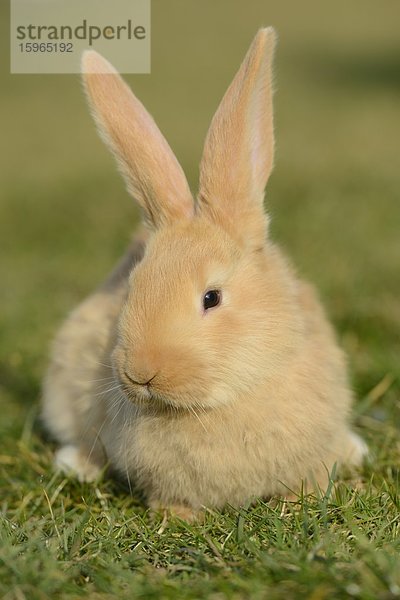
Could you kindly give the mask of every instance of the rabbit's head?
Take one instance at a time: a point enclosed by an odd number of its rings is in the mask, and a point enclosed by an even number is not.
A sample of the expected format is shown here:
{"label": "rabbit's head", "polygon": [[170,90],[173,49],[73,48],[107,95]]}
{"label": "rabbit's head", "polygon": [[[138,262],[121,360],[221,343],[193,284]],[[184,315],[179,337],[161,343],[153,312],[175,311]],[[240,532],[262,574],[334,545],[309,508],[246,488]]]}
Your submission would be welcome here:
{"label": "rabbit's head", "polygon": [[264,189],[272,168],[274,144],[273,131],[271,65],[275,41],[274,31],[269,27],[258,32],[238,72],[226,93],[213,119],[206,139],[200,171],[199,195],[194,201],[183,172],[167,143],[149,114],[109,63],[93,51],[86,52],[83,59],[84,82],[93,113],[101,133],[116,156],[131,193],[141,207],[152,232],[143,260],[133,269],[129,279],[128,294],[119,322],[118,342],[113,354],[115,373],[128,397],[135,402],[154,407],[172,407],[178,409],[210,408],[245,398],[252,390],[273,380],[284,372],[302,328],[302,320],[297,308],[296,283],[290,269],[268,238],[268,219],[263,209]]}

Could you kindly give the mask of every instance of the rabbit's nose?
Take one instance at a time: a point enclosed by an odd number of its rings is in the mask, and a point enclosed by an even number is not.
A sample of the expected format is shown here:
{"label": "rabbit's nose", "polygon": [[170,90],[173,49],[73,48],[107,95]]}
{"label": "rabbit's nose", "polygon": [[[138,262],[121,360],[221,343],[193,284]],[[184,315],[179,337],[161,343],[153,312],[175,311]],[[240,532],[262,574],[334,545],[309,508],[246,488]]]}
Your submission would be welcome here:
{"label": "rabbit's nose", "polygon": [[133,376],[126,371],[124,371],[124,373],[127,378],[131,383],[135,385],[146,386],[150,385],[150,384],[155,378],[157,374],[155,374],[151,377],[147,379],[147,376],[143,377],[139,377],[138,375]]}
{"label": "rabbit's nose", "polygon": [[122,365],[128,380],[135,385],[140,385],[144,387],[149,386],[158,375],[162,376],[168,368],[168,358],[171,352],[168,348],[160,345],[156,346],[143,343],[138,343],[136,348],[132,349],[126,353]]}

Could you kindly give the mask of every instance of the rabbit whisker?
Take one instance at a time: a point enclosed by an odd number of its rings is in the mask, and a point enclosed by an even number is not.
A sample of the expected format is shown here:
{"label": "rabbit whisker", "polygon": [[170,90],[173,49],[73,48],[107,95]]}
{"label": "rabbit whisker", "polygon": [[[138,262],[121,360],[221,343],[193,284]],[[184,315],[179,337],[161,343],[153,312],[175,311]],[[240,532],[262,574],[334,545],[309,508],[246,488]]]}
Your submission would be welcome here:
{"label": "rabbit whisker", "polygon": [[133,496],[133,489],[129,471],[128,466],[127,447],[127,443],[128,439],[127,430],[131,422],[129,414],[124,421],[122,429],[121,436],[124,441],[124,453],[125,473],[128,484],[130,495]]}
{"label": "rabbit whisker", "polygon": [[[86,459],[86,462],[89,463],[94,450],[103,429],[108,420],[108,415],[106,415],[101,425],[97,431],[90,450]],[[81,437],[83,440],[89,429],[89,426],[87,426],[84,432]],[[114,402],[115,404],[118,400],[118,395],[117,398],[114,398]]]}
{"label": "rabbit whisker", "polygon": [[115,385],[107,389],[102,390],[97,393],[93,394],[92,397],[95,398],[93,397],[103,396],[116,390],[122,391],[121,390],[121,384],[115,384]]}
{"label": "rabbit whisker", "polygon": [[207,434],[208,432],[208,431],[200,417],[196,411],[197,410],[193,407],[195,406],[189,406],[189,408],[190,412],[194,415],[199,422],[201,426],[204,430]]}
{"label": "rabbit whisker", "polygon": [[87,380],[83,380],[79,381],[79,383],[84,384],[96,383],[101,382],[110,382],[115,381],[115,379],[113,375],[111,375],[106,377],[95,379]]}

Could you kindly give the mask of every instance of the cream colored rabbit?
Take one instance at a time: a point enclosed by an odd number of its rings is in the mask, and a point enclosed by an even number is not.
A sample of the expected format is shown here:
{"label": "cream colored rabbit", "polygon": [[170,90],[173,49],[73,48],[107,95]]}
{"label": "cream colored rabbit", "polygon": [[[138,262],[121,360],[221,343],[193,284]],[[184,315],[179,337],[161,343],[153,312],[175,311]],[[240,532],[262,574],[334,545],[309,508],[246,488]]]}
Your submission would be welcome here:
{"label": "cream colored rabbit", "polygon": [[268,237],[268,219],[263,210],[264,189],[273,165],[274,144],[272,110],[271,67],[275,38],[272,28],[260,29],[243,63],[220,104],[207,135],[201,167],[198,199],[194,202],[183,172],[150,115],[107,61],[92,50],[83,55],[84,82],[91,107],[101,134],[116,156],[132,195],[142,207],[147,225],[109,280],[70,315],[57,337],[44,387],[43,416],[48,428],[62,444],[56,458],[58,465],[75,470],[81,479],[92,479],[106,463],[144,491],[150,507],[164,507],[188,519],[203,507],[223,507],[227,502],[237,506],[253,497],[297,492],[302,485],[325,488],[334,463],[359,465],[367,447],[349,428],[351,399],[344,358],[313,289],[298,278],[281,252]]}

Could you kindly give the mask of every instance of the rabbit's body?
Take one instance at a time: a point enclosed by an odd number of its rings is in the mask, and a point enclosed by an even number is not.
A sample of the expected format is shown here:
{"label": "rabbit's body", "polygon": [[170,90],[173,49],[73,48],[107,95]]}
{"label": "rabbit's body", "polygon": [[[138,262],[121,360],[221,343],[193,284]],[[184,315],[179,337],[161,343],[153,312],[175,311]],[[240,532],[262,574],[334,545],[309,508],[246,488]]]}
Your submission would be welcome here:
{"label": "rabbit's body", "polygon": [[110,389],[109,396],[113,398],[114,387],[110,358],[110,354],[115,344],[117,322],[127,293],[128,275],[135,264],[142,258],[144,245],[144,235],[139,235],[137,241],[133,242],[127,253],[101,287],[73,311],[60,330],[54,342],[52,360],[45,379],[43,389],[43,417],[50,430],[60,442],[80,449],[83,457],[80,474],[82,478],[91,478],[90,474],[98,474],[99,467],[104,464],[104,450],[98,428],[103,425],[107,409],[107,395],[106,390]]}
{"label": "rabbit's body", "polygon": [[[366,449],[362,441],[351,432],[348,423],[351,401],[344,359],[312,287],[298,279],[278,248],[268,240],[262,205],[263,188],[272,166],[272,130],[270,94],[270,56],[273,32],[261,31],[214,119],[204,151],[198,204],[195,208],[182,173],[150,117],[106,62],[92,52],[87,60],[108,74],[86,76],[88,93],[101,128],[122,165],[129,186],[142,205],[156,232],[148,235],[143,256],[144,238],[133,244],[122,263],[102,287],[71,315],[56,340],[53,360],[44,385],[44,418],[49,428],[64,445],[57,457],[60,463],[72,465],[82,478],[92,478],[106,462],[143,490],[150,505],[171,507],[182,515],[205,506],[220,507],[227,503],[239,505],[253,497],[296,492],[302,485],[326,487],[330,471],[336,463],[359,464]],[[267,141],[258,140],[254,129],[264,123]],[[138,134],[144,128],[152,139],[143,141]],[[224,147],[230,133],[232,144]],[[118,96],[122,97],[118,114]]]}

